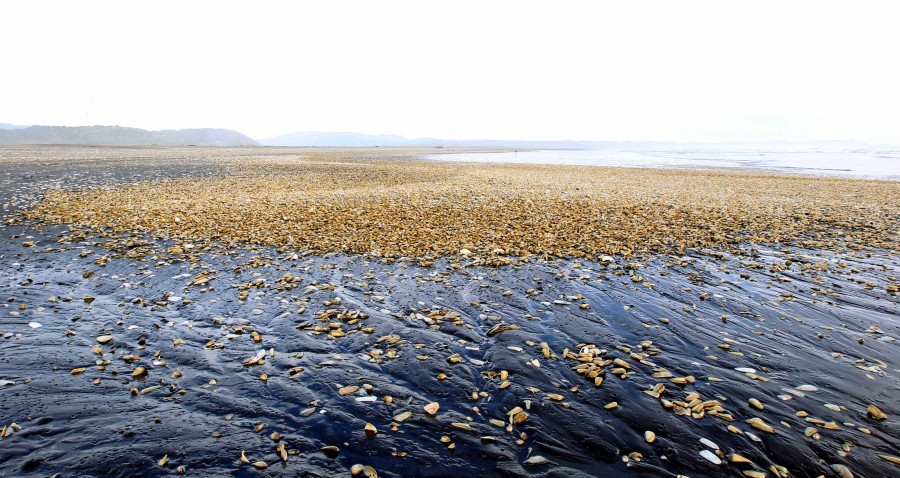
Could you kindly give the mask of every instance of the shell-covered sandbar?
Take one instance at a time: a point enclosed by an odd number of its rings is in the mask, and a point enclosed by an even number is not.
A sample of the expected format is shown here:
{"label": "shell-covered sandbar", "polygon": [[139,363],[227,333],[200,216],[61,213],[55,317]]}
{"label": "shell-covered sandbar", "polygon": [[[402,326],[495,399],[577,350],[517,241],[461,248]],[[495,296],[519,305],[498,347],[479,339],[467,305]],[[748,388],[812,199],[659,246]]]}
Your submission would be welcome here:
{"label": "shell-covered sandbar", "polygon": [[756,171],[668,170],[446,163],[416,159],[426,151],[377,149],[0,147],[0,476],[469,476],[800,477],[893,476],[900,472],[900,321],[899,182],[792,176]]}

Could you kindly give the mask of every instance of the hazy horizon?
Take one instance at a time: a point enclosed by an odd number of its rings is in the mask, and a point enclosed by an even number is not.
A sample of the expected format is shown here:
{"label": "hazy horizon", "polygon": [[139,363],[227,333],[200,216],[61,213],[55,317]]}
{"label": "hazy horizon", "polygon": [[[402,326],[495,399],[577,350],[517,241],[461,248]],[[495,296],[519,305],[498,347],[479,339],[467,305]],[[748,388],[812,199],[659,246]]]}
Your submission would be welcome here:
{"label": "hazy horizon", "polygon": [[[776,147],[781,146],[797,149],[831,146],[848,148],[871,147],[900,147],[900,140],[876,142],[851,139],[827,139],[795,140],[788,139],[727,141],[628,140],[590,139],[557,139],[494,137],[452,138],[428,136],[411,137],[394,134],[389,132],[371,133],[352,131],[293,131],[268,137],[246,137],[261,142],[261,146],[298,146],[290,143],[279,143],[278,140],[298,138],[315,141],[311,146],[348,146],[343,143],[320,143],[320,141],[334,139],[355,139],[359,140],[383,138],[402,140],[406,142],[402,144],[382,144],[382,146],[425,146],[448,145],[495,147],[505,148],[517,145],[533,147],[537,149],[573,148],[578,149],[589,149],[601,146],[605,149],[618,145],[637,147],[659,145],[676,148],[701,146],[718,147]],[[98,125],[66,125],[38,124],[28,125],[0,122],[0,132],[35,127],[66,128],[118,128],[143,130],[150,133],[155,133],[168,131],[211,130],[230,131],[244,135],[242,131],[213,127],[201,127],[149,129],[120,124]],[[30,144],[28,143],[8,143],[12,144]]]}
{"label": "hazy horizon", "polygon": [[699,143],[844,140],[878,144],[900,144],[895,115],[900,109],[900,66],[891,60],[900,41],[900,7],[874,0],[842,4],[766,2],[650,1],[610,4],[570,2],[552,4],[457,2],[356,2],[312,5],[283,2],[236,6],[210,2],[133,4],[111,1],[68,2],[47,0],[6,4],[0,17],[0,87],[0,121],[16,124],[76,126],[117,125],[147,129],[225,128],[260,140],[299,131],[329,131],[400,135],[407,138],[604,141],[645,141]]}

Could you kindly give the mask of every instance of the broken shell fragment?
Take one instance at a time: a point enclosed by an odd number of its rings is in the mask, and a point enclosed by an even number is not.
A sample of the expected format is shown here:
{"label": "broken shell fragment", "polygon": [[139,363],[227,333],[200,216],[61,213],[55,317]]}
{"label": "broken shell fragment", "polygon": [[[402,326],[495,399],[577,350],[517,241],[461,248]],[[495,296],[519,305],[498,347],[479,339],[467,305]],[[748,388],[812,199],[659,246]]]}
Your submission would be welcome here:
{"label": "broken shell fragment", "polygon": [[887,418],[885,414],[876,406],[874,404],[870,404],[867,409],[867,416],[873,419],[878,420],[883,420]]}
{"label": "broken shell fragment", "polygon": [[774,429],[763,421],[762,419],[754,417],[750,419],[746,420],[746,422],[755,428],[770,433],[774,433]]}
{"label": "broken shell fragment", "polygon": [[339,394],[343,396],[348,395],[354,393],[358,391],[360,387],[358,386],[352,385],[354,386],[346,386],[339,389]]}
{"label": "broken shell fragment", "polygon": [[535,455],[530,457],[523,462],[525,465],[534,466],[538,466],[546,464],[550,462],[544,457],[540,455]]}
{"label": "broken shell fragment", "polygon": [[412,412],[408,411],[405,411],[394,416],[393,419],[396,422],[402,422],[406,420],[412,416]]}
{"label": "broken shell fragment", "polygon": [[764,407],[760,401],[755,398],[750,398],[748,401],[750,405],[759,410],[764,410]]}
{"label": "broken shell fragment", "polygon": [[336,446],[326,446],[319,449],[327,456],[327,457],[332,459],[336,458],[339,454],[340,449]]}

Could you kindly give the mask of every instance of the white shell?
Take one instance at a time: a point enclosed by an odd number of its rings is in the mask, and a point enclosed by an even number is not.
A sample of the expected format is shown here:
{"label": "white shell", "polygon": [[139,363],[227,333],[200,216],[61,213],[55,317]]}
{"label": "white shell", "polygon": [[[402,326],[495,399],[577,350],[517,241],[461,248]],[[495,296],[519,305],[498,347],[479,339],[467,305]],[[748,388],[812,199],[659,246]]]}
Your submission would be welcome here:
{"label": "white shell", "polygon": [[720,458],[712,452],[708,450],[702,450],[699,455],[714,464],[719,465],[722,463]]}
{"label": "white shell", "polygon": [[534,455],[524,461],[524,464],[536,466],[541,465],[548,463],[547,459],[540,455]]}
{"label": "white shell", "polygon": [[719,450],[719,446],[713,442],[705,438],[701,438],[700,441],[701,443],[709,448],[716,450]]}

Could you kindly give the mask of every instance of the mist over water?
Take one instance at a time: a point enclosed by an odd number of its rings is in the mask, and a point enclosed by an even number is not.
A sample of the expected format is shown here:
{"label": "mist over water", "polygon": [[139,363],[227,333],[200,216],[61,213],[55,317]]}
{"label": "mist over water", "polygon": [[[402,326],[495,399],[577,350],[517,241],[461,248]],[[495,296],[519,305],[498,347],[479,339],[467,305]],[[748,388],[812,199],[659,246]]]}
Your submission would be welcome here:
{"label": "mist over water", "polygon": [[657,168],[728,168],[769,170],[788,173],[900,180],[900,148],[822,149],[793,150],[757,149],[722,149],[569,150],[531,150],[507,152],[477,152],[433,154],[426,157],[432,160],[471,162],[489,162],[535,164],[552,164]]}

